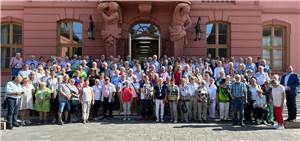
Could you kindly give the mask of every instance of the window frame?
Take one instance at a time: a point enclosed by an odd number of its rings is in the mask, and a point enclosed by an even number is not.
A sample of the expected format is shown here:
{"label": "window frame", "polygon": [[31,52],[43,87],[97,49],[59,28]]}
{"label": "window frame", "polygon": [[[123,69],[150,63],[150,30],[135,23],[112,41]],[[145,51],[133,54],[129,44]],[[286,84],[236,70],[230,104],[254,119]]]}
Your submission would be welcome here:
{"label": "window frame", "polygon": [[[269,46],[265,46],[263,45],[263,50],[268,50],[270,54],[270,62],[269,66],[271,67],[272,71],[277,72],[282,72],[286,69],[284,69],[287,63],[287,28],[285,26],[277,24],[271,24],[267,25],[264,25],[263,28],[263,32],[265,28],[271,28],[271,45]],[[281,62],[282,60],[282,65],[281,69],[274,69],[274,65],[273,65],[275,60],[274,55],[274,50],[278,50],[282,51]],[[275,28],[279,28],[282,29],[283,33],[282,34],[282,45],[279,47],[274,45],[275,41]],[[263,55],[262,57],[264,59],[265,59]],[[276,60],[278,60],[277,58]]]}
{"label": "window frame", "polygon": [[[205,41],[206,43],[206,58],[208,55],[208,50],[212,48],[213,49],[215,49],[215,55],[216,55],[215,57],[219,56],[220,58],[219,53],[219,49],[224,49],[228,50],[226,52],[226,57],[229,57],[231,53],[230,46],[230,30],[231,32],[230,28],[231,28],[229,23],[228,22],[220,21],[216,21],[212,22],[209,22],[207,23],[205,29],[206,27],[205,31],[207,29],[207,25],[210,24],[214,24],[216,25],[215,30],[216,28],[215,33],[215,44],[208,44],[207,41],[207,37]],[[227,26],[226,41],[227,39],[226,44],[219,44],[219,36],[220,34],[219,29],[219,25],[221,24],[226,24]],[[205,33],[206,35],[206,32]]]}
{"label": "window frame", "polygon": [[[12,58],[13,56],[14,58],[14,50],[18,49],[22,49],[22,53],[21,54],[23,59],[23,54],[24,50],[23,45],[24,41],[23,30],[23,24],[18,22],[5,22],[1,23],[1,26],[5,25],[9,25],[9,30],[8,34],[9,34],[8,44],[4,44],[0,43],[1,44],[1,48],[9,48],[9,64]],[[14,44],[13,37],[15,35],[22,35],[22,43],[20,44]],[[16,25],[17,25],[21,27],[21,34],[14,34],[13,29],[14,31],[13,26]],[[4,72],[10,72],[11,70],[11,66],[8,66],[8,68],[1,68],[1,71]]]}
{"label": "window frame", "polygon": [[[83,45],[84,27],[83,22],[79,21],[80,20],[68,19],[64,19],[66,20],[61,20],[57,22],[57,42],[56,55],[61,57],[65,57],[65,55],[62,55],[62,48],[67,48],[72,52],[69,52],[68,57],[73,57],[70,55],[74,54],[73,49],[74,48],[81,48],[82,52],[81,56],[82,54],[83,56]],[[61,28],[60,28],[62,23],[66,23],[70,26],[69,33],[69,38],[71,42],[72,43],[65,43],[65,44],[60,42],[61,37],[60,39]],[[81,24],[82,26],[82,39],[81,43],[73,43],[74,39],[73,41],[74,34],[73,25],[74,22],[77,22]]]}

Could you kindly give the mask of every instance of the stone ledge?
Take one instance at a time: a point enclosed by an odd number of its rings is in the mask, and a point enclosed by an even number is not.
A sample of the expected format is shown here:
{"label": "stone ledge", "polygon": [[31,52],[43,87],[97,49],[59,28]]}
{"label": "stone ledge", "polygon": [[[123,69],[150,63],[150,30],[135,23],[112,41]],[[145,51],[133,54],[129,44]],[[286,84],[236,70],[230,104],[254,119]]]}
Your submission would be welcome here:
{"label": "stone ledge", "polygon": [[289,129],[294,128],[300,128],[300,120],[296,120],[295,122],[285,122],[285,128]]}

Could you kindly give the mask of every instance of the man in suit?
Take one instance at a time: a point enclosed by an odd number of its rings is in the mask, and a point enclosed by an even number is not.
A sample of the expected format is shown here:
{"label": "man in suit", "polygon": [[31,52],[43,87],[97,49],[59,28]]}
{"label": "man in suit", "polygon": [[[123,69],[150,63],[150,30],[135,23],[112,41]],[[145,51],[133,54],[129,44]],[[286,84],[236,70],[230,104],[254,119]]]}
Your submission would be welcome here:
{"label": "man in suit", "polygon": [[283,75],[281,81],[281,83],[284,87],[285,85],[286,93],[286,103],[288,110],[288,118],[285,120],[288,121],[293,121],[296,119],[297,111],[296,102],[296,98],[299,88],[300,83],[299,76],[298,74],[293,72],[293,67],[291,66],[290,65],[287,69],[287,70],[286,74]]}

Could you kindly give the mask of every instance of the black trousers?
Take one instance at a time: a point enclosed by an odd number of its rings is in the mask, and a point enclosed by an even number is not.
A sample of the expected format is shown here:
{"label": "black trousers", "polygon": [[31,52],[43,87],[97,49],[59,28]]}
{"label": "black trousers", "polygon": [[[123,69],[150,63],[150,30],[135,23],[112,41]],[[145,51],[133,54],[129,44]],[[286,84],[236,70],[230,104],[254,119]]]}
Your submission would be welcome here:
{"label": "black trousers", "polygon": [[297,112],[296,101],[296,95],[292,94],[288,91],[286,91],[286,103],[288,111],[288,119],[292,120],[296,119]]}
{"label": "black trousers", "polygon": [[266,120],[267,119],[268,111],[266,108],[257,107],[253,109],[253,111],[255,119],[257,119]]}
{"label": "black trousers", "polygon": [[142,106],[142,117],[144,118],[148,117],[146,118],[150,118],[152,112],[150,111],[152,111],[151,108],[152,107],[151,104],[151,100],[147,100],[143,99],[145,100],[141,100]]}
{"label": "black trousers", "polygon": [[245,120],[247,121],[251,121],[252,119],[253,105],[254,101],[250,101],[245,107],[244,112],[245,110]]}
{"label": "black trousers", "polygon": [[93,118],[96,118],[98,115],[98,111],[101,105],[101,101],[99,100],[95,100],[95,102],[93,106],[92,107]]}
{"label": "black trousers", "polygon": [[[54,118],[57,119],[58,119],[58,94],[55,99],[51,99],[50,103],[51,107],[51,111],[54,115]],[[53,94],[54,93],[51,93],[51,98]]]}
{"label": "black trousers", "polygon": [[103,105],[103,118],[107,118],[107,109],[109,112],[109,118],[112,118],[112,112],[113,106],[113,102],[109,102],[109,98],[104,98]]}

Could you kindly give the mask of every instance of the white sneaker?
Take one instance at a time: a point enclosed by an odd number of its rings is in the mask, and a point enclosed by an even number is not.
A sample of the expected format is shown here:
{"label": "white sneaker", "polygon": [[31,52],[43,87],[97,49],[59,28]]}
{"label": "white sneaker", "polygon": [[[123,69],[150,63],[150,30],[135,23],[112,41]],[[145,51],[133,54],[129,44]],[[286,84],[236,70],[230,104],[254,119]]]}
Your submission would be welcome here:
{"label": "white sneaker", "polygon": [[277,129],[279,126],[280,125],[277,124],[273,125],[273,128]]}
{"label": "white sneaker", "polygon": [[175,120],[174,123],[177,123],[179,121]]}
{"label": "white sneaker", "polygon": [[286,129],[284,127],[284,126],[277,126],[279,127],[275,129],[280,130]]}
{"label": "white sneaker", "polygon": [[157,119],[156,122],[159,122],[159,119]]}
{"label": "white sneaker", "polygon": [[163,118],[162,120],[161,118],[161,122],[164,122]]}
{"label": "white sneaker", "polygon": [[123,118],[124,122],[126,119],[127,118]]}

